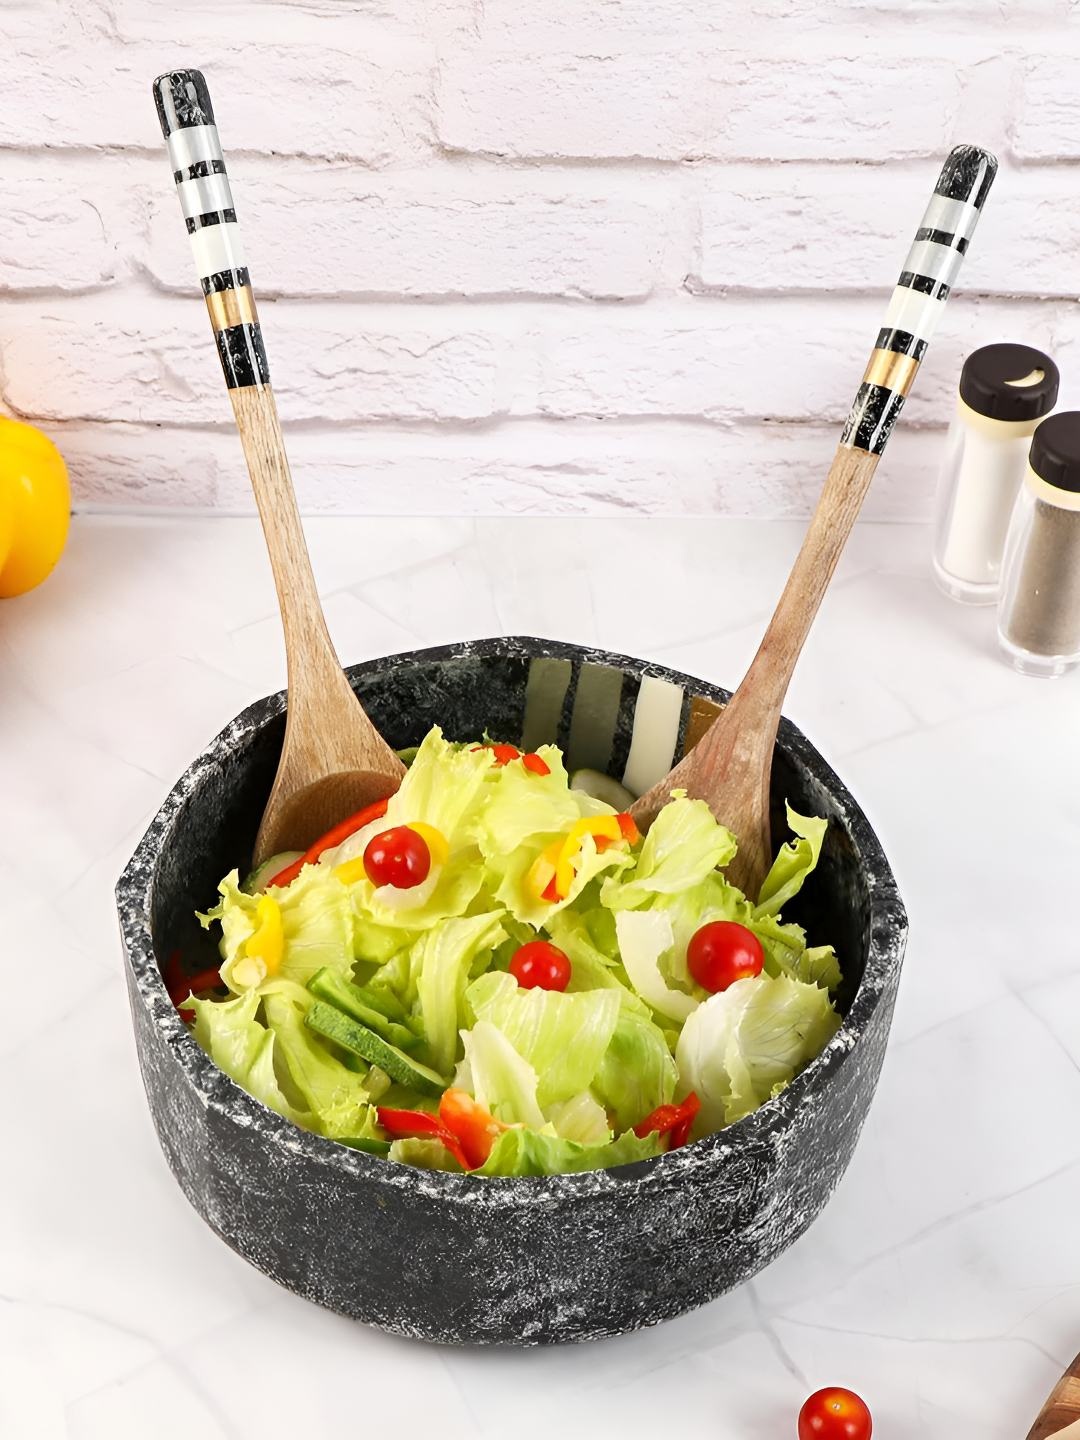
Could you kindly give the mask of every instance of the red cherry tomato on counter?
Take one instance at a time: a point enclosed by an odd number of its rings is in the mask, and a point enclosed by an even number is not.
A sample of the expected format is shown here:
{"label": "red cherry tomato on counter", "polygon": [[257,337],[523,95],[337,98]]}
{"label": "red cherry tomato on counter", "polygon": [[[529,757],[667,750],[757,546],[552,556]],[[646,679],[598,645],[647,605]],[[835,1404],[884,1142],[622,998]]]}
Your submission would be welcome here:
{"label": "red cherry tomato on counter", "polygon": [[761,943],[751,930],[736,922],[716,921],[704,925],[692,936],[687,949],[687,960],[689,971],[696,982],[712,993],[723,991],[738,980],[753,977],[761,973],[764,963],[764,953]]}
{"label": "red cherry tomato on counter", "polygon": [[515,952],[508,969],[523,989],[539,988],[552,991],[565,991],[571,976],[571,964],[566,954],[549,941],[535,940],[523,945]]}
{"label": "red cherry tomato on counter", "polygon": [[428,845],[422,836],[408,826],[395,826],[374,836],[365,848],[363,859],[365,872],[375,887],[390,886],[399,889],[408,889],[424,883],[431,869],[431,853]]}
{"label": "red cherry tomato on counter", "polygon": [[872,1419],[869,1409],[856,1393],[840,1387],[828,1387],[815,1392],[803,1405],[798,1422],[798,1440],[872,1440]]}

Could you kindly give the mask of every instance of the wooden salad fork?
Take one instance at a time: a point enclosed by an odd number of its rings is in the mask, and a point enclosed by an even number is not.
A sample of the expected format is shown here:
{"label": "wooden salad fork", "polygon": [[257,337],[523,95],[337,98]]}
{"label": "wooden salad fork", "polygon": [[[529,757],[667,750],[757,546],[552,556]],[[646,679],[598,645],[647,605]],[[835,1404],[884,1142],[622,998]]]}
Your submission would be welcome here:
{"label": "wooden salad fork", "polygon": [[782,707],[795,666],[874,473],[952,287],[997,170],[996,158],[975,146],[959,146],[947,158],[894,291],[804,541],[761,644],[739,688],[696,745],[671,772],[637,800],[630,812],[644,830],[677,787],[707,802],[717,818],[733,831],[740,846],[728,874],[745,893],[756,896],[771,860],[769,811],[772,758]]}
{"label": "wooden salad fork", "polygon": [[1028,1434],[1028,1440],[1080,1440],[1080,1355],[1064,1373],[1052,1392]]}
{"label": "wooden salad fork", "polygon": [[254,846],[256,864],[283,850],[303,849],[343,817],[395,792],[405,771],[401,760],[377,732],[349,685],[330,639],[306,547],[268,369],[263,339],[240,239],[234,204],[206,80],[198,70],[179,70],[159,77],[153,85],[157,109],[267,543],[282,619],[287,656],[288,698],[285,736],[279,765]]}

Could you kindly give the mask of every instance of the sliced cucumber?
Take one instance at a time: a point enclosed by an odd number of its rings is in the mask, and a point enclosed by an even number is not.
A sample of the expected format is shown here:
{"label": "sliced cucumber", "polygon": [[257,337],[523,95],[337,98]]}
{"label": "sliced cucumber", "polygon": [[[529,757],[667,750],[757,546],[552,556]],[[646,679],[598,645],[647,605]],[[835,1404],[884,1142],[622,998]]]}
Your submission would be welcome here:
{"label": "sliced cucumber", "polygon": [[336,1008],[384,1038],[387,1042],[406,1050],[415,1048],[420,1038],[406,1027],[389,1019],[366,1003],[365,993],[336,972],[324,967],[308,981],[308,988],[317,998]]}
{"label": "sliced cucumber", "polygon": [[338,1143],[364,1152],[382,1156],[389,1155],[391,1141],[365,1137],[356,1137],[354,1138],[339,1138]]}
{"label": "sliced cucumber", "polygon": [[353,988],[366,1006],[376,1011],[389,1020],[401,1023],[406,1023],[408,1016],[406,1009],[392,992],[374,985],[353,985]]}
{"label": "sliced cucumber", "polygon": [[628,789],[610,777],[591,769],[578,769],[571,777],[569,788],[583,792],[611,806],[617,811],[622,812],[628,810],[635,798]]}
{"label": "sliced cucumber", "polygon": [[259,893],[265,886],[266,882],[280,871],[301,857],[302,851],[285,851],[271,857],[251,871],[240,887],[244,892],[251,894]]}
{"label": "sliced cucumber", "polygon": [[393,1080],[426,1094],[440,1095],[450,1082],[433,1070],[417,1061],[370,1029],[356,1022],[336,1008],[316,999],[305,1018],[306,1024],[318,1034],[384,1070]]}

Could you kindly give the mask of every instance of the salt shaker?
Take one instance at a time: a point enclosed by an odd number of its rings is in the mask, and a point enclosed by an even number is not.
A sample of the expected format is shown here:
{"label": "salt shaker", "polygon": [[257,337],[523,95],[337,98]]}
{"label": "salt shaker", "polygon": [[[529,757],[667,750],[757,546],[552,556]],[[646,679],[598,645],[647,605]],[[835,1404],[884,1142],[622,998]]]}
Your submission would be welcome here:
{"label": "salt shaker", "polygon": [[956,414],[949,432],[940,475],[933,552],[933,570],[939,587],[954,600],[971,604],[990,604],[997,598],[1000,567],[1012,509],[1025,472],[1032,434],[1041,420],[1049,414],[1057,400],[1060,373],[1050,357],[1027,345],[1000,343],[982,347],[969,355],[962,368]]}
{"label": "salt shaker", "polygon": [[1016,669],[1025,674],[1053,679],[1080,662],[1080,412],[1070,410],[1044,420],[1035,431],[1025,476],[1011,520],[1002,569],[998,627],[1000,645]]}

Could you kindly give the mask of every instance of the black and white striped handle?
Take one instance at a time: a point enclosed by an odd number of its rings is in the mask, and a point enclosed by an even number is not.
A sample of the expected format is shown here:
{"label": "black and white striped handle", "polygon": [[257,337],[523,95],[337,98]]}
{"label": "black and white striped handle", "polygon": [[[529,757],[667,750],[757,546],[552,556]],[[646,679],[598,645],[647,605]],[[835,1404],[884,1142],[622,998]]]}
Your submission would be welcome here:
{"label": "black and white striped handle", "polygon": [[178,194],[197,269],[208,308],[227,385],[232,390],[270,384],[264,344],[241,241],[232,194],[205,76],[197,70],[178,70],[158,77],[153,86],[160,123],[168,148]]}
{"label": "black and white striped handle", "polygon": [[957,276],[997,170],[997,160],[991,153],[974,146],[957,146],[948,156],[910,249],[842,435],[841,444],[878,456],[884,449]]}

